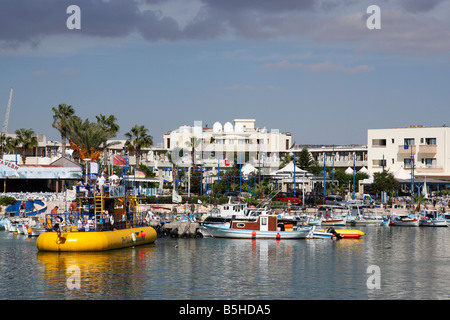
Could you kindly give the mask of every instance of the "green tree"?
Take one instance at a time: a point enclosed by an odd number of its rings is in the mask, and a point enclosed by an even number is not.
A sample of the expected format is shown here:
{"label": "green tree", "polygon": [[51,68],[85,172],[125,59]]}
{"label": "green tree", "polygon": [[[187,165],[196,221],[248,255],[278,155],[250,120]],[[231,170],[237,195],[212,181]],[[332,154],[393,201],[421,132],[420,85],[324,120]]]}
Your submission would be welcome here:
{"label": "green tree", "polygon": [[382,171],[384,172],[375,172],[373,176],[374,181],[373,181],[372,185],[372,189],[373,189],[377,192],[382,192],[384,191],[390,194],[390,193],[400,189],[400,183],[396,180],[391,172],[387,171]]}
{"label": "green tree", "polygon": [[136,164],[139,165],[141,158],[141,154],[142,148],[150,147],[153,143],[153,137],[148,133],[148,129],[142,125],[140,126],[136,125],[128,132],[124,134],[127,139],[125,145],[129,150],[134,151],[136,158]]}
{"label": "green tree", "polygon": [[68,137],[69,125],[70,118],[75,114],[74,108],[72,106],[64,104],[59,104],[57,108],[53,107],[52,110],[54,113],[52,126],[57,129],[60,133],[61,137],[62,149],[62,156],[65,157],[66,143],[66,138]]}
{"label": "green tree", "polygon": [[303,147],[297,158],[298,159],[297,162],[298,167],[304,170],[308,170],[314,163],[314,161],[311,155],[307,149],[306,147]]}
{"label": "green tree", "polygon": [[30,148],[32,148],[38,145],[38,141],[34,131],[33,129],[29,129],[21,128],[15,131],[15,132],[17,136],[16,139],[18,144],[20,144],[22,148],[22,159],[23,163],[25,163],[26,155],[26,150]]}

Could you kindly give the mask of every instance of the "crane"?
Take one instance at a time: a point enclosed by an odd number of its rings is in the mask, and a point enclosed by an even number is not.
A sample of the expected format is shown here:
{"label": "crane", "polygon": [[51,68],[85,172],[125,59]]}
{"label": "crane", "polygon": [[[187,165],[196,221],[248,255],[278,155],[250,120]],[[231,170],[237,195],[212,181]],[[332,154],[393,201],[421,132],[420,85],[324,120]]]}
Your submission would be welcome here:
{"label": "crane", "polygon": [[11,104],[13,89],[11,86],[10,92],[9,99],[5,115],[4,124],[3,123],[2,133],[7,133],[8,122],[10,113]]}

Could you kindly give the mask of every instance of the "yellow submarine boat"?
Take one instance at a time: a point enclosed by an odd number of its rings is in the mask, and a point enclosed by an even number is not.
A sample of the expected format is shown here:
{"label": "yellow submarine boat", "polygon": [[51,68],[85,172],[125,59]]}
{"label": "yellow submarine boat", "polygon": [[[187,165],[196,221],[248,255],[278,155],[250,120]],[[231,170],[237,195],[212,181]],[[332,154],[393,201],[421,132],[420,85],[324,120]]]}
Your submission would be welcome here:
{"label": "yellow submarine boat", "polygon": [[87,195],[77,189],[77,209],[58,215],[46,214],[45,223],[46,232],[40,234],[36,241],[36,245],[39,251],[53,251],[57,252],[70,251],[103,251],[153,243],[157,237],[155,229],[147,225],[145,213],[139,212],[139,197],[126,195],[127,191],[123,186],[101,188],[99,193],[89,191]]}

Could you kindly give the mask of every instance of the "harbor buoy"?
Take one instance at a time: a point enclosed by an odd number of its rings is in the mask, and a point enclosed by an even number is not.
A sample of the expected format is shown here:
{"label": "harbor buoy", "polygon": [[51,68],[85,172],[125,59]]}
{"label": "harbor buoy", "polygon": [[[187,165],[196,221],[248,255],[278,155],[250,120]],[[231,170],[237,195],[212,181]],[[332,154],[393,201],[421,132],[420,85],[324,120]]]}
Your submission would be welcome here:
{"label": "harbor buoy", "polygon": [[279,233],[277,233],[276,238],[278,240],[280,240],[281,237]]}
{"label": "harbor buoy", "polygon": [[131,235],[133,242],[136,242],[136,236],[134,232],[132,232]]}
{"label": "harbor buoy", "polygon": [[256,231],[253,231],[252,233],[252,237],[255,238],[256,236]]}
{"label": "harbor buoy", "polygon": [[146,236],[146,233],[145,232],[141,230],[141,236],[144,237]]}

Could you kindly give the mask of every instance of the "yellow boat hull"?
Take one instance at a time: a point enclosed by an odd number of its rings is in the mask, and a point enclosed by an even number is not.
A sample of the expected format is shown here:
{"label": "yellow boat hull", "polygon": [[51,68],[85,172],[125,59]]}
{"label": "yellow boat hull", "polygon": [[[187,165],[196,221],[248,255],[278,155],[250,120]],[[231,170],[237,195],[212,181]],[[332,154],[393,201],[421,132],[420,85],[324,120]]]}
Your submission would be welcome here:
{"label": "yellow boat hull", "polygon": [[55,232],[47,232],[40,234],[36,241],[36,245],[39,251],[101,251],[117,249],[152,243],[156,240],[157,235],[155,229],[151,227],[135,227],[137,228],[123,229],[111,231],[91,232],[61,232],[59,235]]}
{"label": "yellow boat hull", "polygon": [[[365,233],[359,230],[353,229],[335,229],[335,231],[345,238],[358,238],[364,235],[365,235]],[[326,232],[327,229],[315,229],[319,231]]]}

